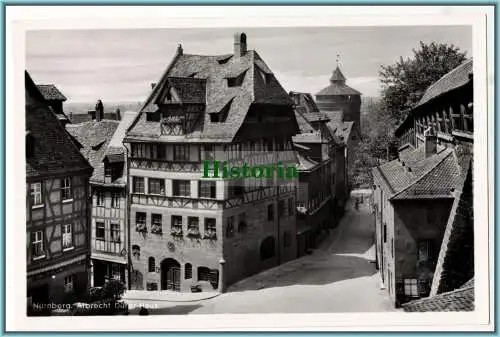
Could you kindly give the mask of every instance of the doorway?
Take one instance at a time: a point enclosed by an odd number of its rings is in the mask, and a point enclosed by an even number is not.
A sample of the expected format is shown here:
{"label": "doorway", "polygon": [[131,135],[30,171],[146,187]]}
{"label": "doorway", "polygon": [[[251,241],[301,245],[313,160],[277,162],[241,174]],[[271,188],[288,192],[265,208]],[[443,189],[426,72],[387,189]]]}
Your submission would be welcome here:
{"label": "doorway", "polygon": [[180,291],[180,274],[181,276],[180,268],[180,264],[175,260],[170,258],[166,258],[161,263],[161,290],[167,290]]}

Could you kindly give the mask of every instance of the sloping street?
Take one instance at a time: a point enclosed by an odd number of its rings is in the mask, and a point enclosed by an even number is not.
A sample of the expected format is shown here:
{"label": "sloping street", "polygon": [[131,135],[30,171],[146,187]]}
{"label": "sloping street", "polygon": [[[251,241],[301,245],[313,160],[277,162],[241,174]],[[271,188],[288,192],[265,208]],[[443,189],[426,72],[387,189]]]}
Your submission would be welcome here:
{"label": "sloping street", "polygon": [[228,289],[228,293],[214,299],[192,313],[300,313],[323,312],[372,312],[393,310],[385,291],[379,288],[379,278],[373,262],[375,254],[373,242],[373,219],[367,205],[362,205],[359,210],[349,209],[339,225],[313,254],[285,264],[241,281]]}
{"label": "sloping street", "polygon": [[[362,204],[357,211],[351,205],[339,225],[312,254],[255,275],[231,286],[227,292],[217,297],[201,301],[191,301],[187,303],[180,303],[157,301],[150,303],[150,314],[179,314],[183,313],[204,314],[247,313],[284,313],[361,312],[393,311],[386,291],[380,288],[380,279],[373,262],[375,254],[373,242],[373,218],[367,205]],[[129,301],[130,305],[138,302]]]}

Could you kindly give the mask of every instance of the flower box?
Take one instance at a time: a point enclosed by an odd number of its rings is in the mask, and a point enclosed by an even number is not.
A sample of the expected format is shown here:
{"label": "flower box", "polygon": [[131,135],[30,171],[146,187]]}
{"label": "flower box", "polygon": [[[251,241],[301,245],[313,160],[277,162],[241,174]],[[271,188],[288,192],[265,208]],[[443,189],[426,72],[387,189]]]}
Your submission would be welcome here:
{"label": "flower box", "polygon": [[187,236],[190,237],[196,238],[201,236],[201,235],[198,229],[194,228],[190,228],[192,229],[188,229]]}
{"label": "flower box", "polygon": [[208,231],[210,232],[205,232],[203,238],[204,239],[215,240],[217,238],[216,233],[215,231]]}
{"label": "flower box", "polygon": [[183,233],[182,228],[178,227],[173,227],[171,230],[171,235],[174,236],[183,236]]}
{"label": "flower box", "polygon": [[156,234],[162,234],[162,227],[157,225],[153,225],[151,228],[151,233]]}
{"label": "flower box", "polygon": [[139,232],[147,232],[147,228],[146,224],[142,223],[138,223],[137,225],[136,223],[136,231]]}

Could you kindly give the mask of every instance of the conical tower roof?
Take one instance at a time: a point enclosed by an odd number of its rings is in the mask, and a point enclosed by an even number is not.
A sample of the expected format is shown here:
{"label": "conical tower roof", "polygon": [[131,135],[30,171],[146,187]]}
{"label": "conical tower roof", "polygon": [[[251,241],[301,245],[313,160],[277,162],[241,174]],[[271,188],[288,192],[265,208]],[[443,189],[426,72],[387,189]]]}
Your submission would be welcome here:
{"label": "conical tower roof", "polygon": [[335,70],[333,71],[332,76],[330,79],[330,81],[332,84],[337,83],[341,84],[345,84],[346,80],[345,76],[342,73],[339,67],[337,66]]}
{"label": "conical tower roof", "polygon": [[349,95],[361,95],[360,92],[346,85],[346,79],[340,69],[338,65],[335,70],[334,70],[330,79],[331,84],[327,87],[315,94],[318,96],[328,96]]}

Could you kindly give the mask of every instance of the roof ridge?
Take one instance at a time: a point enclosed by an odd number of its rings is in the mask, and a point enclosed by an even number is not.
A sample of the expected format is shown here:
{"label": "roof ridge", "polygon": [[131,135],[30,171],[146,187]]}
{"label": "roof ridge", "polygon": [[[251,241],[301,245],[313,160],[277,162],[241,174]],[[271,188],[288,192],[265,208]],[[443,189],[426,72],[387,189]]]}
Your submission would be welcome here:
{"label": "roof ridge", "polygon": [[391,196],[390,199],[392,199],[401,194],[422,180],[444,162],[444,160],[450,156],[450,154],[453,154],[453,151],[450,149],[446,149],[441,152],[450,151],[445,156],[432,167],[413,182],[411,183],[406,187],[400,191]]}
{"label": "roof ridge", "polygon": [[251,94],[251,99],[252,105],[254,101],[255,103],[256,97],[255,91],[256,89],[256,79],[255,72],[256,74],[255,67],[258,67],[255,63],[255,54],[256,54],[255,50],[249,50],[251,59],[250,66],[247,70],[247,73],[249,69],[250,70],[250,74],[246,73],[245,77],[246,76],[250,75],[252,77],[250,78],[252,85],[252,90],[250,90]]}
{"label": "roof ridge", "polygon": [[461,68],[465,66],[473,60],[474,59],[470,58],[460,64],[442,76],[428,87],[427,88],[425,91],[428,91],[444,79],[445,79],[451,75],[452,74],[459,71]]}
{"label": "roof ridge", "polygon": [[203,54],[198,54],[184,53],[181,55],[186,56],[192,56],[209,57],[230,57],[228,56],[234,55],[234,53],[220,54],[209,55]]}
{"label": "roof ridge", "polygon": [[[72,147],[75,152],[75,156],[78,156],[83,162],[78,164],[88,166],[84,169],[92,169],[92,167],[88,161],[85,157],[80,151],[77,145],[73,140],[74,137],[67,131],[65,127],[53,112],[49,109],[49,105],[45,100],[37,85],[31,77],[31,75],[25,69],[25,92],[27,91],[31,95],[30,91],[35,91],[35,95],[39,97],[34,99],[35,101],[32,108],[40,108],[45,110],[54,120],[55,130],[61,132],[63,136],[67,137],[71,147]],[[27,103],[25,103],[25,110],[26,112]]]}
{"label": "roof ridge", "polygon": [[183,54],[182,54],[177,51],[176,53],[169,63],[160,77],[160,79],[150,93],[146,99],[141,107],[139,108],[137,116],[134,117],[134,121],[130,124],[126,131],[126,135],[132,129],[141,117],[145,108],[150,104],[154,95],[159,91],[166,79],[169,73],[173,66]]}
{"label": "roof ridge", "polygon": [[379,166],[376,166],[375,168],[384,181],[386,185],[387,186],[388,186],[391,193],[394,193],[394,189],[393,188],[389,182],[383,171],[381,170]]}

